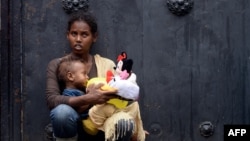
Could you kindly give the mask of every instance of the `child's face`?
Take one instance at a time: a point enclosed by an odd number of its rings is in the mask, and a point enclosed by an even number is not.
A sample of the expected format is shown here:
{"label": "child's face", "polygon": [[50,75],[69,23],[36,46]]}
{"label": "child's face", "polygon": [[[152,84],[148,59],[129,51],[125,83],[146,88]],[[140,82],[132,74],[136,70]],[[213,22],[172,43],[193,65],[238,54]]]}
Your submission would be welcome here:
{"label": "child's face", "polygon": [[71,26],[71,27],[67,34],[67,37],[69,41],[72,51],[77,54],[84,54],[89,53],[89,51],[91,47],[92,43],[96,41],[97,35],[94,35],[92,34],[90,26],[85,22],[83,21],[75,21]]}
{"label": "child's face", "polygon": [[72,70],[73,80],[74,86],[77,88],[85,88],[88,80],[89,78],[87,74],[87,72],[84,64],[80,62],[74,62],[72,66]]}

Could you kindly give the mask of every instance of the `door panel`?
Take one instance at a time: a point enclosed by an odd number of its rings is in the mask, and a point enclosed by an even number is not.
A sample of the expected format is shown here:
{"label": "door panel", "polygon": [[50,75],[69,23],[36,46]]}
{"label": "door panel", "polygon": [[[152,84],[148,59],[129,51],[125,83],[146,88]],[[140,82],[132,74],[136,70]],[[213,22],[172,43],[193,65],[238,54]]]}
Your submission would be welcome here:
{"label": "door panel", "polygon": [[246,37],[245,30],[247,21],[245,13],[238,12],[245,6],[245,2],[227,1],[195,1],[195,5],[193,10],[188,16],[180,17],[170,14],[163,5],[162,1],[144,1],[143,31],[144,35],[143,41],[143,53],[145,57],[143,60],[144,87],[143,108],[143,116],[146,122],[146,126],[152,133],[148,139],[151,140],[172,140],[199,141],[208,139],[200,135],[199,127],[202,122],[209,121],[216,127],[214,134],[207,140],[215,140],[219,141],[223,140],[223,124],[245,124],[249,122],[247,118],[245,106],[246,106],[245,100],[250,98],[246,96],[247,72],[247,59],[249,54],[246,44]]}

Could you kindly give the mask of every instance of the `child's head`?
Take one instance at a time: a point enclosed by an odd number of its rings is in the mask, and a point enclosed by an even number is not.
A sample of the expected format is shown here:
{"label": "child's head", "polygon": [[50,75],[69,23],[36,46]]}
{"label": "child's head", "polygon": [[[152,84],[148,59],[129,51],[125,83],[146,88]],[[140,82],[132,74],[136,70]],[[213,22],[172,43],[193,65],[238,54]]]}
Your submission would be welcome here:
{"label": "child's head", "polygon": [[70,57],[63,57],[58,67],[57,72],[58,75],[57,76],[59,81],[64,83],[66,86],[66,88],[71,88],[84,89],[86,86],[87,82],[89,78],[87,74],[87,72],[84,64],[78,57],[78,59]]}

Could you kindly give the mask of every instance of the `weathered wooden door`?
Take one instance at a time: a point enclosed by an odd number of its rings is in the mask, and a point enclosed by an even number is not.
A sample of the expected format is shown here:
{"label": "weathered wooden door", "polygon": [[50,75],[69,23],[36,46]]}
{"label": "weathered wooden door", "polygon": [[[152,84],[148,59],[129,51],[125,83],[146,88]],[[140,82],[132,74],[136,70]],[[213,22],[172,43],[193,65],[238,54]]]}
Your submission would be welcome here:
{"label": "weathered wooden door", "polygon": [[[145,129],[151,132],[146,141],[223,141],[223,125],[228,124],[249,124],[250,114],[249,106],[250,58],[250,27],[250,2],[246,0],[203,0],[197,1],[179,0],[170,12],[167,2],[172,2],[176,0],[94,0],[86,1],[97,18],[99,26],[99,38],[92,51],[115,60],[117,55],[122,51],[127,51],[128,57],[134,60],[134,71],[137,75],[138,82],[141,88],[140,104],[142,117]],[[0,49],[1,69],[1,141],[47,141],[44,129],[49,122],[49,112],[46,106],[45,97],[45,83],[47,63],[52,59],[63,55],[70,50],[65,36],[68,15],[63,8],[62,0],[1,0],[1,44]],[[188,2],[184,4],[193,3],[193,7],[189,13],[181,16],[176,15],[177,11],[173,9],[179,7],[178,2]]]}

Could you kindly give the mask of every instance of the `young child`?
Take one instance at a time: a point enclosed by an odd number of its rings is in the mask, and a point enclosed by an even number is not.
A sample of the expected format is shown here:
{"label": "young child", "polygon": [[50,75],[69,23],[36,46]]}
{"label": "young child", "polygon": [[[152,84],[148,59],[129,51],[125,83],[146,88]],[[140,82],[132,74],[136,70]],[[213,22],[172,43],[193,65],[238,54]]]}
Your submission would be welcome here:
{"label": "young child", "polygon": [[[129,119],[133,118],[136,123],[135,129],[134,129],[133,133],[134,138],[138,138],[138,141],[144,141],[145,139],[145,133],[143,129],[142,121],[141,120],[139,106],[137,102],[133,103],[135,101],[129,101],[129,102],[126,107],[122,108],[117,108],[115,104],[109,103],[94,105],[89,111],[89,112],[90,113],[86,112],[81,115],[85,115],[86,118],[88,114],[89,114],[89,117],[83,120],[82,121],[84,130],[88,133],[92,135],[93,135],[97,134],[98,130],[106,131],[105,132],[105,138],[108,139],[114,140],[118,137],[123,135],[110,135],[114,129],[113,129],[109,126],[104,126],[105,122],[111,116],[115,118],[113,118],[108,120],[114,120],[115,123],[116,121],[116,116],[111,115],[124,116],[124,118],[129,120]],[[64,57],[61,61],[58,68],[58,78],[60,82],[65,84],[65,88],[63,91],[63,95],[68,96],[79,96],[85,94],[86,85],[88,81],[89,78],[83,62],[78,59],[76,60],[73,59],[68,57]],[[81,109],[76,109],[77,111],[81,111]],[[86,110],[86,107],[82,108]],[[123,112],[127,114],[122,114]],[[129,115],[127,118],[125,116]]]}
{"label": "young child", "polygon": [[[86,68],[82,60],[70,57],[67,56],[67,57],[62,58],[58,68],[57,71],[57,76],[60,83],[65,86],[65,88],[62,93],[62,95],[67,96],[80,96],[85,94],[86,90],[86,85],[88,81],[89,78],[87,74]],[[87,106],[86,106],[75,109],[79,112],[82,112],[81,108],[82,109],[86,109]],[[89,111],[84,111],[86,112],[82,115],[86,115],[88,112]]]}

